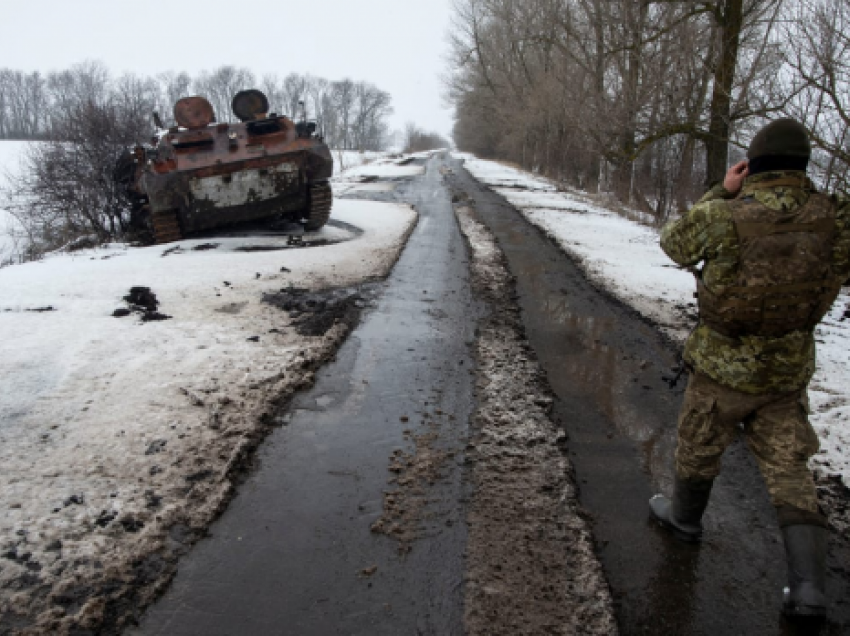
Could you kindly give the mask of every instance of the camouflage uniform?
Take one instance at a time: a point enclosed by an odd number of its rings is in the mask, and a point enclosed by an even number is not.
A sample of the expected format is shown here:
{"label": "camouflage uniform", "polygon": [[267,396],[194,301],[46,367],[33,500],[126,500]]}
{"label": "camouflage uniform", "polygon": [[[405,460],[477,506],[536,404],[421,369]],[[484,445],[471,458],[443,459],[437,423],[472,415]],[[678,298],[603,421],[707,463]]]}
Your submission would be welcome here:
{"label": "camouflage uniform", "polygon": [[[712,480],[719,472],[721,455],[734,438],[739,423],[743,423],[747,442],[757,459],[774,504],[779,508],[819,517],[814,487],[806,462],[818,449],[817,437],[808,420],[806,388],[815,370],[815,345],[813,331],[795,331],[779,337],[752,336],[728,337],[700,322],[686,343],[684,359],[693,370],[679,422],[679,444],[676,455],[677,476],[686,480]],[[734,197],[720,185],[708,192],[683,218],[663,228],[660,244],[669,257],[682,267],[693,267],[704,261],[702,279],[709,288],[735,284],[739,259],[739,241],[726,200]],[[814,188],[803,172],[783,171],[756,174],[745,180],[740,196],[751,196],[772,210],[793,211],[805,204]],[[837,201],[837,234],[832,253],[833,271],[844,279],[850,276],[850,201]],[[770,181],[798,179],[799,185],[772,186]]]}

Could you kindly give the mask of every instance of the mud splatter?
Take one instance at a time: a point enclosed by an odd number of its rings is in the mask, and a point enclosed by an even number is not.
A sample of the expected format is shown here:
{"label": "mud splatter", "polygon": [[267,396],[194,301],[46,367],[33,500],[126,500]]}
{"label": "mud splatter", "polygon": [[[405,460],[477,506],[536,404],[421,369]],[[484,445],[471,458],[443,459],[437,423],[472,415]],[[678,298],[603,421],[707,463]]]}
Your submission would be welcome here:
{"label": "mud splatter", "polygon": [[124,317],[136,312],[140,317],[142,322],[160,321],[171,319],[171,316],[158,312],[159,302],[156,296],[149,287],[135,286],[130,289],[130,293],[122,299],[128,303],[128,308],[120,308],[115,310],[112,314],[113,317]]}
{"label": "mud splatter", "polygon": [[413,451],[396,450],[390,457],[389,472],[396,474],[389,482],[396,488],[384,493],[383,513],[371,526],[372,532],[386,535],[398,541],[398,554],[406,554],[412,550],[414,541],[419,537],[422,530],[422,513],[429,500],[430,487],[441,477],[444,466],[453,453],[438,446],[441,425],[437,420],[442,414],[435,414],[427,424],[425,432],[417,435],[407,432],[404,436],[413,443]]}
{"label": "mud splatter", "polygon": [[815,472],[815,479],[818,497],[821,507],[826,511],[830,525],[838,537],[850,537],[850,488],[844,485],[839,475],[826,475]]}
{"label": "mud splatter", "polygon": [[314,292],[306,289],[293,287],[285,288],[276,293],[264,295],[264,302],[277,306],[288,313],[298,334],[304,336],[322,336],[337,324],[353,325],[358,319],[362,308],[372,303],[377,290],[374,285],[364,285],[356,287],[328,289]]}

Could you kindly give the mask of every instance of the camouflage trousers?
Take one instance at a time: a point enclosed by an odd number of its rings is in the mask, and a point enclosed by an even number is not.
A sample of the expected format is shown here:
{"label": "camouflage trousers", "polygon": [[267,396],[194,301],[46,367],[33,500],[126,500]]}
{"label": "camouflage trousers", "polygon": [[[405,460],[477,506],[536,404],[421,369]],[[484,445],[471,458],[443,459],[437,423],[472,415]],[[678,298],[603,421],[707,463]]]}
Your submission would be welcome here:
{"label": "camouflage trousers", "polygon": [[818,438],[808,419],[808,403],[806,387],[793,393],[751,395],[720,385],[704,374],[695,371],[690,378],[678,424],[678,445],[676,451],[676,470],[679,477],[686,480],[710,480],[719,474],[722,454],[740,432],[744,435],[747,445],[755,457],[773,503],[781,511],[787,507],[808,514],[820,515],[812,476],[806,462],[819,448]]}

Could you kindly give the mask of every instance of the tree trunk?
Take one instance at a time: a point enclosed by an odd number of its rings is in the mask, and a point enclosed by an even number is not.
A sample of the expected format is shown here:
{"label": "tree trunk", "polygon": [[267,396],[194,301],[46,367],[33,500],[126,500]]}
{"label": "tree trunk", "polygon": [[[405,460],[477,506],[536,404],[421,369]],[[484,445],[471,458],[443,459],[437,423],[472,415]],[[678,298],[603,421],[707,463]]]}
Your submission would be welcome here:
{"label": "tree trunk", "polygon": [[724,0],[721,6],[716,9],[715,16],[719,27],[720,41],[719,54],[715,65],[714,80],[709,115],[709,138],[706,142],[706,187],[710,187],[722,180],[727,169],[728,157],[728,142],[730,135],[730,119],[732,99],[732,91],[738,55],[743,19],[743,0]]}
{"label": "tree trunk", "polygon": [[[597,5],[593,17],[594,52],[593,57],[593,79],[597,114],[605,112],[605,85],[606,53],[605,34],[601,6]],[[589,167],[588,191],[598,194],[601,190],[602,153],[598,147],[598,140],[593,139],[591,147],[593,155]]]}
{"label": "tree trunk", "polygon": [[630,0],[624,3],[627,27],[631,32],[627,49],[623,96],[625,108],[620,146],[620,157],[617,162],[614,187],[616,196],[625,204],[631,203],[634,172],[637,121],[643,47],[643,31],[647,14],[648,5],[641,1],[637,9],[637,16],[633,12],[634,8]]}
{"label": "tree trunk", "polygon": [[684,144],[682,152],[680,169],[675,190],[676,207],[679,213],[683,213],[688,209],[689,205],[688,197],[691,189],[695,146],[695,139],[691,136],[684,137]]}

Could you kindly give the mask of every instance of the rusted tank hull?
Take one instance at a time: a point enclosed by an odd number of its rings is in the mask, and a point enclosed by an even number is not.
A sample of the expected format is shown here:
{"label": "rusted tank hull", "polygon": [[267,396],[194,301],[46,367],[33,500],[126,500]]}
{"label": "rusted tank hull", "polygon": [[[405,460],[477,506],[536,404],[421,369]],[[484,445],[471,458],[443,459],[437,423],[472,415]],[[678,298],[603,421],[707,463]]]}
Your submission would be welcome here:
{"label": "rusted tank hull", "polygon": [[209,101],[200,96],[186,97],[176,102],[174,114],[178,124],[154,140],[151,147],[139,146],[119,160],[113,178],[125,187],[132,202],[131,222],[143,238],[148,237],[159,243],[174,241],[193,233],[267,217],[284,216],[300,222],[311,232],[320,229],[329,219],[333,198],[328,181],[333,173],[333,158],[321,135],[316,135],[316,123],[305,119],[297,123],[287,117],[265,112],[269,102],[259,90],[239,92],[234,98],[234,113],[242,120],[238,123],[217,123]]}
{"label": "rusted tank hull", "polygon": [[332,158],[318,148],[282,156],[258,158],[196,171],[165,173],[147,172],[142,179],[143,188],[147,194],[153,215],[171,211],[176,215],[182,235],[249,221],[281,215],[289,215],[295,220],[299,220],[308,206],[308,185],[326,181],[332,172]]}

